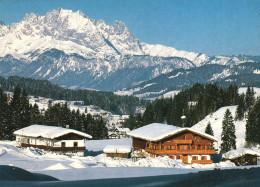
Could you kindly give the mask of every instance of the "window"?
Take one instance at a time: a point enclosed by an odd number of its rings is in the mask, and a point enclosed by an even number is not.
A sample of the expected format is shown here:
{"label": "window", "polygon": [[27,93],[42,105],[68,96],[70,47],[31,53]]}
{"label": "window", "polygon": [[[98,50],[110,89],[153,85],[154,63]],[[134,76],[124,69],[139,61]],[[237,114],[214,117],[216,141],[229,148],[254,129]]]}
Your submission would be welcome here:
{"label": "window", "polygon": [[66,143],[65,142],[61,142],[61,147],[66,147]]}
{"label": "window", "polygon": [[181,159],[181,156],[176,156],[176,159]]}
{"label": "window", "polygon": [[162,144],[161,149],[164,149],[164,146]]}
{"label": "window", "polygon": [[207,156],[203,156],[202,155],[201,160],[207,160],[206,157]]}
{"label": "window", "polygon": [[192,160],[198,160],[198,157],[196,156],[192,156]]}
{"label": "window", "polygon": [[173,150],[173,146],[170,146],[170,150]]}
{"label": "window", "polygon": [[78,147],[78,142],[75,142],[73,143],[74,147]]}
{"label": "window", "polygon": [[183,147],[183,150],[187,150],[187,146],[185,144]]}

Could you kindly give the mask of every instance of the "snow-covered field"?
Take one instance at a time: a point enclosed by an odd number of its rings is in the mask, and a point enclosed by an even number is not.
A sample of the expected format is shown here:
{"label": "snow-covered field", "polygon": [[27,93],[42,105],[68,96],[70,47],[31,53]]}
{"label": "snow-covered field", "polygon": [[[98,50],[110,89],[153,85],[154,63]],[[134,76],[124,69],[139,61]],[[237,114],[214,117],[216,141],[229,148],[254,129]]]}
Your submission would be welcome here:
{"label": "snow-covered field", "polygon": [[[134,162],[130,159],[114,159],[105,157],[104,153],[94,157],[90,156],[84,157],[70,157],[46,152],[39,149],[27,148],[20,149],[15,146],[15,142],[9,141],[0,141],[0,165],[10,165],[19,167],[27,170],[33,172],[41,173],[53,176],[61,180],[78,180],[91,179],[114,178],[136,177],[141,176],[154,176],[159,175],[182,174],[201,171],[202,170],[210,170],[216,168],[226,168],[235,167],[233,163],[229,162],[223,162],[215,164],[205,165],[194,164],[190,165],[183,164],[182,162],[176,161],[167,157],[149,158],[143,158]],[[99,148],[95,149],[98,150],[109,144],[113,144],[111,140],[94,140],[97,142],[92,141],[94,147],[96,144]],[[129,139],[126,139],[121,142],[129,143]],[[118,140],[115,140],[114,144],[118,143]]]}

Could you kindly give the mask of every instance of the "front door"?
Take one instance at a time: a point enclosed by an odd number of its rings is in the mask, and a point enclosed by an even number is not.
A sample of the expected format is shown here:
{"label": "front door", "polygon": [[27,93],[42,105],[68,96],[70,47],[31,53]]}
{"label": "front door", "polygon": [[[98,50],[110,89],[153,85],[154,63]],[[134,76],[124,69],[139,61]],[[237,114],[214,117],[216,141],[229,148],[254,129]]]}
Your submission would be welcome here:
{"label": "front door", "polygon": [[182,158],[182,162],[184,163],[188,163],[188,155],[183,155]]}

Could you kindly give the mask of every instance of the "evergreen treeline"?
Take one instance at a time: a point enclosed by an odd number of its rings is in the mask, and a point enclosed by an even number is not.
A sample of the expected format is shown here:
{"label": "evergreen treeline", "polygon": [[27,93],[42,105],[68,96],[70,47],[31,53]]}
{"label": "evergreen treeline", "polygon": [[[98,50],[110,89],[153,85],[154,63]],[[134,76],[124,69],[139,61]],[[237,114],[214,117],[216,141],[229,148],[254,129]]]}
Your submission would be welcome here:
{"label": "evergreen treeline", "polygon": [[137,106],[146,106],[149,102],[138,98],[133,96],[118,96],[111,92],[98,91],[88,90],[74,90],[63,88],[50,82],[46,80],[39,80],[14,76],[12,76],[7,79],[0,77],[0,83],[3,90],[10,91],[14,91],[14,89],[18,84],[22,88],[26,90],[29,95],[40,96],[53,99],[60,100],[68,100],[66,101],[79,100],[84,101],[84,105],[93,105],[98,106],[105,110],[113,112],[117,114],[125,114],[134,113]]}
{"label": "evergreen treeline", "polygon": [[238,93],[238,87],[235,85],[231,85],[227,88],[222,88],[214,84],[210,84],[204,85],[197,83],[192,88],[181,91],[172,98],[163,98],[157,99],[148,105],[143,115],[138,114],[136,115],[130,115],[129,119],[125,121],[125,125],[131,129],[137,128],[141,126],[155,122],[171,124],[177,126],[181,126],[181,116],[184,114],[186,117],[185,126],[190,127],[195,124],[201,120],[207,115],[215,111],[221,107],[226,106],[234,105],[238,105],[241,97]]}
{"label": "evergreen treeline", "polygon": [[14,139],[13,133],[14,131],[33,124],[41,124],[45,125],[66,127],[69,126],[69,128],[85,132],[93,136],[93,139],[100,139],[107,138],[108,134],[107,129],[105,123],[102,118],[98,119],[94,119],[89,113],[86,117],[85,114],[80,114],[79,110],[75,111],[68,108],[67,104],[62,105],[58,104],[52,105],[50,102],[47,110],[44,114],[40,114],[39,108],[36,104],[33,106],[29,104],[28,96],[26,90],[16,86],[14,90],[13,95],[9,101],[8,100],[7,96],[0,87],[0,139],[9,140]]}

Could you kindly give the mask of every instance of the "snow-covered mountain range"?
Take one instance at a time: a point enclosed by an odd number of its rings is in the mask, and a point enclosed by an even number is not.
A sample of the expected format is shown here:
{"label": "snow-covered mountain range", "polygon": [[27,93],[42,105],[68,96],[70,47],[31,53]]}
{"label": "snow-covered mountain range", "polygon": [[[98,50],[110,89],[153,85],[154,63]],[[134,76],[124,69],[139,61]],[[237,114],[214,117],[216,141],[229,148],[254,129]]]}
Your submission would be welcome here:
{"label": "snow-covered mountain range", "polygon": [[221,86],[227,87],[231,84],[235,84],[240,87],[251,86],[260,87],[260,63],[252,63],[248,62],[248,63],[239,64],[230,66],[225,66],[217,64],[210,64],[199,67],[183,70],[185,69],[176,69],[171,72],[163,74],[149,80],[140,83],[126,89],[121,90],[114,93],[121,95],[134,95],[138,97],[153,99],[162,96],[167,97],[167,95],[174,95],[176,91],[191,87],[197,83],[206,84],[211,83],[215,83]]}
{"label": "snow-covered mountain range", "polygon": [[171,47],[167,47],[162,45],[153,45],[142,43],[132,35],[122,21],[115,21],[112,25],[108,25],[102,20],[94,20],[86,16],[80,11],[75,12],[68,10],[60,9],[48,12],[46,15],[27,14],[21,22],[8,26],[0,23],[0,75],[7,77],[12,75],[16,75],[41,79],[47,79],[53,82],[67,87],[80,88],[91,88],[105,90],[116,90],[131,86],[136,83],[150,79],[162,74],[167,73],[177,68],[189,69],[207,64],[217,64],[228,65],[255,61],[255,57],[249,56],[218,56],[210,57],[204,54],[184,51],[179,51]]}

